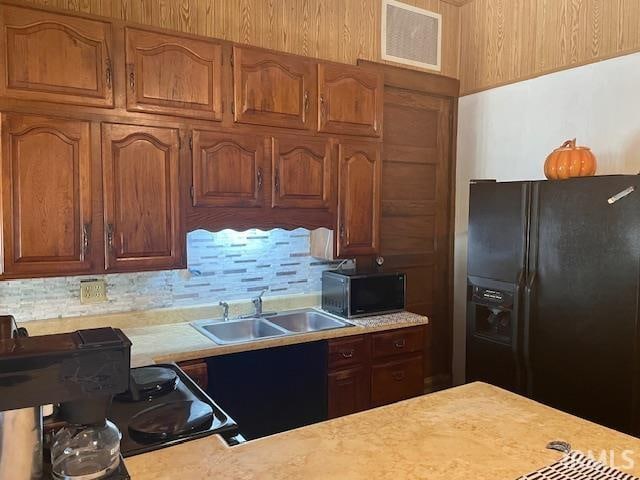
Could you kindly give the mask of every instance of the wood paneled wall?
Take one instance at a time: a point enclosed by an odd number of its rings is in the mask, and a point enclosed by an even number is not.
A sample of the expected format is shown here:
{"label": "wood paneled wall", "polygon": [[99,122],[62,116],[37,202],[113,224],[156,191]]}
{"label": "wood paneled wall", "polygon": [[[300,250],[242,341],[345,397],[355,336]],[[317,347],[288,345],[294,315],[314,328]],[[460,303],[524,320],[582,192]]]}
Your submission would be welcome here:
{"label": "wood paneled wall", "polygon": [[460,69],[461,91],[465,94],[516,81],[640,50],[640,1],[636,0],[474,0],[461,7],[461,54]]}
{"label": "wood paneled wall", "polygon": [[[378,61],[380,57],[379,37],[381,5],[381,0],[28,0],[24,2],[111,17],[173,30],[214,37],[322,59],[354,64],[358,58]],[[441,13],[443,17],[443,55],[442,74],[458,78],[460,7],[442,0],[408,0],[409,4]]]}

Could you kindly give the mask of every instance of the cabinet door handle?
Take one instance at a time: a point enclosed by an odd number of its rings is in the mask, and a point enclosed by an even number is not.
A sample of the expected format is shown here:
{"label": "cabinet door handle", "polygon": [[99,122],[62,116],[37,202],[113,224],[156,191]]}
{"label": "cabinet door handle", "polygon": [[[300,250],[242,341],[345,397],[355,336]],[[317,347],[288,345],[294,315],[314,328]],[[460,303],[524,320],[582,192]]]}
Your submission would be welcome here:
{"label": "cabinet door handle", "polygon": [[339,229],[339,235],[341,240],[344,240],[345,238],[345,228],[343,223],[341,223]]}
{"label": "cabinet door handle", "polygon": [[279,193],[280,189],[280,182],[279,175],[279,171],[276,167],[274,175],[274,189],[276,193]]}
{"label": "cabinet door handle", "polygon": [[135,87],[135,80],[134,65],[132,64],[128,64],[129,76],[129,84],[131,89],[133,90]]}
{"label": "cabinet door handle", "polygon": [[406,342],[405,339],[399,339],[401,340],[397,340],[394,342],[394,346],[399,349],[403,348],[406,346]]}
{"label": "cabinet door handle", "polygon": [[391,373],[392,378],[397,381],[401,381],[405,379],[406,377],[406,375],[404,371],[396,371]]}
{"label": "cabinet door handle", "polygon": [[352,358],[354,354],[354,350],[352,349],[348,350],[346,350],[341,352],[342,357],[346,359],[351,358]]}
{"label": "cabinet door handle", "polygon": [[263,173],[262,168],[258,168],[257,171],[256,175],[257,179],[257,190],[260,191],[262,190],[263,182]]}
{"label": "cabinet door handle", "polygon": [[106,59],[106,64],[105,77],[107,88],[110,89],[112,88],[112,72],[111,63],[110,59]]}
{"label": "cabinet door handle", "polygon": [[107,225],[106,233],[107,239],[107,245],[109,250],[113,251],[114,247],[114,227],[111,223]]}
{"label": "cabinet door handle", "polygon": [[320,94],[319,98],[320,108],[321,117],[324,119],[326,116],[326,104],[325,99],[323,94]]}
{"label": "cabinet door handle", "polygon": [[304,111],[307,112],[309,111],[309,91],[307,90],[305,90],[303,97],[303,103]]}
{"label": "cabinet door handle", "polygon": [[83,259],[87,254],[89,249],[90,235],[90,224],[84,224],[82,227],[82,244],[81,249]]}

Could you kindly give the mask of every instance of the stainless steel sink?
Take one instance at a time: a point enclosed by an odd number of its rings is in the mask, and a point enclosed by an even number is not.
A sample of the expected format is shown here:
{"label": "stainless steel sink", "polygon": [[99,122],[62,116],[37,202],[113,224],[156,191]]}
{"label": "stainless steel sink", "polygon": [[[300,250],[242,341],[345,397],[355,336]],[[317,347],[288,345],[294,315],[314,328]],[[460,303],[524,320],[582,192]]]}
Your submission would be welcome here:
{"label": "stainless steel sink", "polygon": [[335,318],[314,310],[304,310],[279,314],[269,318],[269,322],[275,325],[283,328],[289,331],[297,333],[304,333],[323,330],[348,327],[352,325]]}
{"label": "stainless steel sink", "polygon": [[338,328],[353,327],[352,324],[334,317],[312,309],[306,309],[269,315],[264,317],[225,321],[219,320],[201,320],[190,323],[193,327],[218,344],[232,344],[253,341],[281,336],[305,333]]}
{"label": "stainless steel sink", "polygon": [[286,335],[288,332],[278,326],[274,325],[263,319],[256,318],[250,319],[236,320],[224,322],[208,320],[197,321],[192,323],[195,328],[218,344],[232,344],[269,338]]}

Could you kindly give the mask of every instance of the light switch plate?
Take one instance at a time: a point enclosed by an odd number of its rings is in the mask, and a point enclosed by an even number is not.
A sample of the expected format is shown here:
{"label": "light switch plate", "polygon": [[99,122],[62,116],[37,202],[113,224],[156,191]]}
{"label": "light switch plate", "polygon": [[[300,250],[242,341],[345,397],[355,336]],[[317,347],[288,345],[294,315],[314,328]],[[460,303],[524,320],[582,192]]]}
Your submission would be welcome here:
{"label": "light switch plate", "polygon": [[81,304],[88,304],[105,302],[107,301],[106,286],[106,282],[103,280],[94,279],[92,280],[82,280],[80,283],[80,296]]}

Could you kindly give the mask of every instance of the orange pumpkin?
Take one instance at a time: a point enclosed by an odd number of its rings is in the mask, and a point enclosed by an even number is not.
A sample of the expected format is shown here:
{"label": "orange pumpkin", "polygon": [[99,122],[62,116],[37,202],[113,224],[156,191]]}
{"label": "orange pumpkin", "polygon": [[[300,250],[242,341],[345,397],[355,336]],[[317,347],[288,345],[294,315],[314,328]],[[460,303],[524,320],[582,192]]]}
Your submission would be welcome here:
{"label": "orange pumpkin", "polygon": [[565,142],[548,156],[545,162],[544,169],[545,176],[551,180],[565,179],[573,177],[591,176],[595,175],[597,164],[596,158],[588,147],[580,146],[576,146],[576,138]]}

